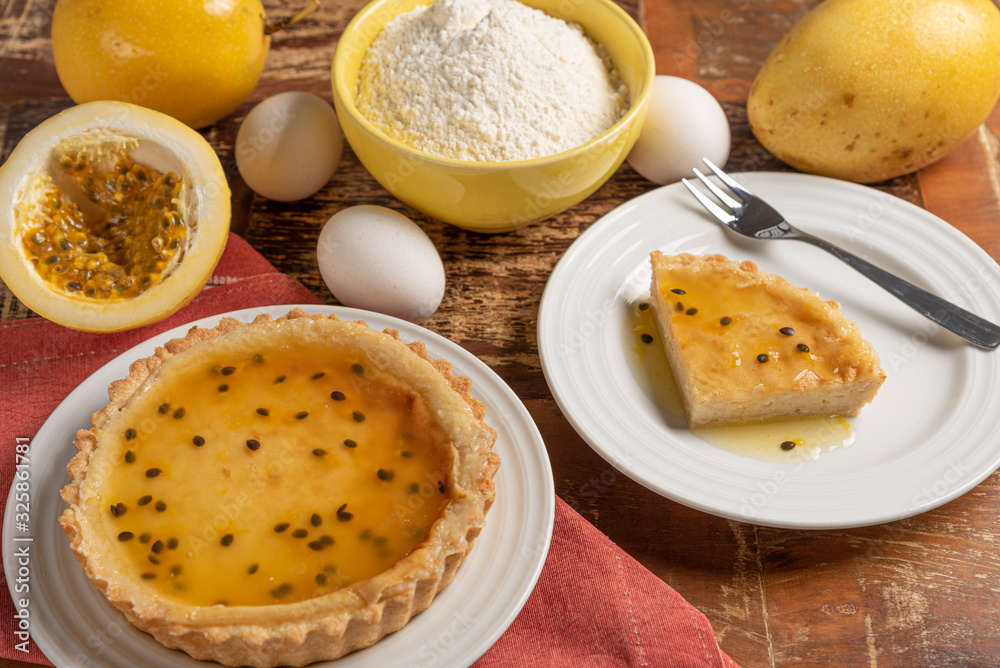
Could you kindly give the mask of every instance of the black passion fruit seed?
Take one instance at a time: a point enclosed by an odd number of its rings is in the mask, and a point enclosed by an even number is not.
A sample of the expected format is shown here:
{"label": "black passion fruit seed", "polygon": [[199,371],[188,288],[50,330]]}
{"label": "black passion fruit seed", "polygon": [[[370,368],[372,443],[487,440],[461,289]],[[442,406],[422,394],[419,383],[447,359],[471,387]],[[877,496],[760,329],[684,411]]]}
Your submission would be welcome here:
{"label": "black passion fruit seed", "polygon": [[353,519],[354,515],[346,510],[347,503],[340,506],[336,512],[336,514],[338,521],[345,522],[349,521]]}
{"label": "black passion fruit seed", "polygon": [[173,416],[175,419],[179,419],[183,418],[187,410],[183,407],[181,407],[174,411]]}
{"label": "black passion fruit seed", "polygon": [[154,505],[155,510],[158,512],[166,512],[167,506],[165,502],[159,499]]}
{"label": "black passion fruit seed", "polygon": [[275,598],[281,598],[291,593],[293,589],[292,585],[288,583],[283,583],[269,592]]}
{"label": "black passion fruit seed", "polygon": [[205,440],[201,435],[196,435],[192,438],[192,442],[196,447],[201,447],[205,445]]}
{"label": "black passion fruit seed", "polygon": [[287,523],[280,523],[275,525],[273,529],[275,533],[281,533],[288,529],[290,525]]}
{"label": "black passion fruit seed", "polygon": [[303,411],[298,413],[294,416],[296,420],[302,420],[308,417],[309,413],[305,411]]}
{"label": "black passion fruit seed", "polygon": [[643,333],[641,336],[641,339],[643,343],[648,344],[652,343],[654,339],[651,335],[647,333]]}
{"label": "black passion fruit seed", "polygon": [[261,407],[256,409],[257,414],[261,415],[266,417],[270,415],[269,409]]}
{"label": "black passion fruit seed", "polygon": [[357,422],[362,422],[365,420],[365,416],[362,412],[358,411],[354,411],[352,414],[352,418]]}
{"label": "black passion fruit seed", "polygon": [[158,412],[161,414],[165,414],[169,412],[171,407],[169,403],[162,403],[158,408]]}
{"label": "black passion fruit seed", "polygon": [[127,440],[133,440],[137,435],[136,429],[132,428],[127,428],[124,434],[124,438]]}
{"label": "black passion fruit seed", "polygon": [[725,317],[720,318],[720,325],[725,326],[727,326],[732,323],[732,318],[727,316],[723,316]]}
{"label": "black passion fruit seed", "polygon": [[364,368],[361,364],[357,363],[353,363],[351,368],[353,373],[358,374],[363,374],[364,372]]}
{"label": "black passion fruit seed", "polygon": [[124,461],[129,464],[134,463],[136,459],[136,454],[131,450],[127,450],[124,455]]}
{"label": "black passion fruit seed", "polygon": [[321,378],[326,375],[325,372],[320,372],[313,374],[311,377],[312,380],[317,380]]}
{"label": "black passion fruit seed", "polygon": [[333,391],[330,396],[332,400],[337,401],[343,401],[346,397],[344,393],[340,391]]}
{"label": "black passion fruit seed", "polygon": [[352,439],[347,439],[342,443],[347,447],[353,449],[358,447],[358,446],[357,442]]}
{"label": "black passion fruit seed", "polygon": [[803,343],[800,343],[796,346],[799,351],[806,353],[810,352],[810,347]]}
{"label": "black passion fruit seed", "polygon": [[300,538],[305,538],[308,534],[308,530],[301,528],[292,531],[291,534],[292,537],[302,539]]}
{"label": "black passion fruit seed", "polygon": [[378,478],[383,481],[390,481],[394,479],[394,472],[390,470],[379,468],[376,473]]}
{"label": "black passion fruit seed", "polygon": [[222,375],[227,376],[234,374],[236,372],[236,368],[232,366],[226,366],[221,369],[220,372]]}
{"label": "black passion fruit seed", "polygon": [[698,313],[698,309],[694,307],[690,308],[689,308],[685,311],[685,315],[692,316]]}
{"label": "black passion fruit seed", "polygon": [[765,353],[760,353],[756,358],[759,363],[765,363],[769,361],[769,355]]}
{"label": "black passion fruit seed", "polygon": [[152,495],[144,495],[137,500],[137,505],[142,506],[149,504],[152,500]]}
{"label": "black passion fruit seed", "polygon": [[274,384],[278,384],[282,383],[286,380],[286,376],[284,375],[280,375],[282,376],[278,376],[274,381]]}
{"label": "black passion fruit seed", "polygon": [[781,443],[780,446],[782,450],[792,450],[796,445],[795,441],[786,440]]}
{"label": "black passion fruit seed", "polygon": [[310,516],[310,522],[312,526],[317,527],[322,524],[322,519],[320,515],[315,513]]}
{"label": "black passion fruit seed", "polygon": [[224,534],[220,540],[220,546],[227,547],[233,544],[234,538],[233,534]]}
{"label": "black passion fruit seed", "polygon": [[154,478],[160,475],[161,471],[159,468],[151,468],[146,470],[145,475],[149,478]]}
{"label": "black passion fruit seed", "polygon": [[129,531],[122,531],[117,536],[118,540],[123,542],[130,540],[134,537],[133,533]]}
{"label": "black passion fruit seed", "polygon": [[783,327],[779,329],[780,333],[786,336],[791,336],[795,334],[795,330],[791,327]]}
{"label": "black passion fruit seed", "polygon": [[229,384],[223,383],[218,386],[218,391],[221,392],[227,392],[230,388]]}
{"label": "black passion fruit seed", "polygon": [[682,295],[686,294],[686,291],[682,289],[678,288],[673,288],[675,289],[671,289],[671,292],[676,293],[674,294]]}
{"label": "black passion fruit seed", "polygon": [[246,447],[252,451],[256,451],[259,450],[261,446],[260,442],[254,439],[248,439],[246,442]]}
{"label": "black passion fruit seed", "polygon": [[312,450],[312,454],[317,457],[323,457],[327,454],[326,450],[320,448],[316,448]]}

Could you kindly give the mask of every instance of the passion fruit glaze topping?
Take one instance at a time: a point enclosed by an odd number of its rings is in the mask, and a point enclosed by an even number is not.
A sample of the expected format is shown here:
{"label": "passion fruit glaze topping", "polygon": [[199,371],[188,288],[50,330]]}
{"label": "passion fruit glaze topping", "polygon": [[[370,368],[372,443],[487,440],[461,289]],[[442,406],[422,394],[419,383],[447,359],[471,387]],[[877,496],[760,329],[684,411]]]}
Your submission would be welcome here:
{"label": "passion fruit glaze topping", "polygon": [[45,195],[31,213],[25,224],[22,239],[24,253],[44,281],[55,291],[94,301],[108,301],[133,297],[163,281],[173,263],[183,255],[190,233],[180,206],[182,179],[172,172],[165,173],[132,161],[123,151],[106,168],[87,151],[69,151],[57,159],[60,174],[89,206],[82,207],[50,179],[44,184]]}
{"label": "passion fruit glaze topping", "polygon": [[98,520],[137,577],[158,593],[194,605],[273,605],[311,599],[377,575],[417,548],[452,497],[447,472],[451,468],[446,443],[419,395],[367,366],[356,352],[330,349],[321,354],[279,340],[241,358],[221,351],[165,369],[129,408],[105,426],[102,447],[114,448],[115,475],[97,483],[102,505]]}

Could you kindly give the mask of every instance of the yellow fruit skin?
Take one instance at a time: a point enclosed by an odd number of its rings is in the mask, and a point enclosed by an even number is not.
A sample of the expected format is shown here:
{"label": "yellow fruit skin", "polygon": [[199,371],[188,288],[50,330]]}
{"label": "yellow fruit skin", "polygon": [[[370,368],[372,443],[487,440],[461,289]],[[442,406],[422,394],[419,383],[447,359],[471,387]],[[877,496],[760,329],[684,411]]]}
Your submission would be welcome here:
{"label": "yellow fruit skin", "polygon": [[261,73],[269,47],[269,38],[264,34],[265,14],[259,0],[58,0],[52,19],[52,46],[57,75],[70,97],[77,103],[98,100],[116,100],[141,105],[167,114],[196,129],[213,123],[234,111],[253,89]]}
{"label": "yellow fruit skin", "polygon": [[747,109],[752,130],[759,141],[780,160],[802,171],[863,183],[878,182],[920,169],[944,156],[974,132],[1000,99],[1000,10],[988,0],[827,0],[803,18],[774,49],[757,75],[750,92]]}

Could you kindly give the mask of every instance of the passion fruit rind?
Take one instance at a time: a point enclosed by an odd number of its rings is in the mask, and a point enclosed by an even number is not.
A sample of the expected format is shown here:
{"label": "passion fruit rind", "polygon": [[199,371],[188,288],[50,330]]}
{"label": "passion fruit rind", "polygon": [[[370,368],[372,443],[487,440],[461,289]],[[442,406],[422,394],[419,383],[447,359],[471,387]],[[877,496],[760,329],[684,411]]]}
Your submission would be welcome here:
{"label": "passion fruit rind", "polygon": [[0,170],[0,235],[0,276],[23,304],[46,318],[72,328],[90,331],[119,331],[162,320],[188,302],[202,289],[224,250],[230,223],[230,193],[219,158],[201,135],[167,115],[127,103],[101,101],[74,106],[40,124],[23,139]]}
{"label": "passion fruit rind", "polygon": [[[330,660],[373,644],[386,635],[402,628],[412,617],[427,608],[440,590],[449,583],[471,550],[495,498],[494,478],[500,461],[493,449],[497,433],[484,422],[485,406],[471,395],[471,380],[453,374],[450,362],[430,358],[422,342],[402,343],[396,330],[374,331],[363,322],[340,321],[336,315],[310,314],[298,308],[275,320],[263,313],[248,323],[224,317],[214,329],[192,328],[185,337],[168,341],[152,355],[130,364],[128,377],[109,384],[109,405],[91,415],[92,429],[79,431],[74,442],[78,452],[66,467],[72,481],[60,493],[68,506],[58,521],[70,539],[71,550],[91,581],[136,627],[153,635],[164,646],[185,651],[196,659],[216,661],[228,666],[255,666],[304,665],[321,660]],[[147,382],[168,359],[192,347],[240,329],[294,321],[345,328],[375,364],[385,346],[404,346],[412,352],[403,375],[417,383],[446,384],[466,407],[478,431],[475,438],[486,444],[485,457],[459,451],[451,469],[449,484],[455,492],[424,541],[393,566],[377,576],[319,597],[291,603],[265,606],[209,606],[176,605],[168,609],[163,602],[135,596],[138,585],[95,557],[96,542],[87,534],[80,492],[92,456],[98,451],[100,429],[135,396],[144,390]],[[448,528],[460,521],[468,528],[458,536]]]}

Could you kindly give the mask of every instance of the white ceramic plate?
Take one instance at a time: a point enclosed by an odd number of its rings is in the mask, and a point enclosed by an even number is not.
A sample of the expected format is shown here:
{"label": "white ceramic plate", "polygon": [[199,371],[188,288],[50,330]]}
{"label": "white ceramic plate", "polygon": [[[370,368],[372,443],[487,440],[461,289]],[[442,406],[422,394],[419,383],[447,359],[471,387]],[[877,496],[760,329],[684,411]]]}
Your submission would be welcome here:
{"label": "white ceramic plate", "polygon": [[[1000,466],[1000,351],[979,350],[937,327],[832,256],[805,243],[789,240],[756,241],[738,236],[711,219],[680,183],[647,193],[610,212],[579,237],[561,259],[547,283],[541,303],[537,332],[544,374],[559,405],[581,436],[614,467],[661,495],[711,514],[764,525],[795,528],[842,528],[892,521],[934,508],[970,490]],[[721,253],[735,260],[754,260],[759,267],[838,301],[878,352],[888,377],[877,397],[854,422],[856,443],[807,463],[773,464],[741,456],[711,445],[692,434],[685,425],[670,424],[637,379],[629,362],[628,304],[650,290],[649,252],[658,249],[666,252]],[[1000,268],[981,248],[943,221],[920,208],[876,190],[836,180],[793,173],[743,173],[736,178],[783,213],[793,223],[996,322],[1000,321]]]}
{"label": "white ceramic plate", "polygon": [[[496,480],[497,498],[484,529],[468,559],[433,605],[402,629],[372,647],[327,664],[343,668],[354,666],[468,666],[484,653],[510,625],[526,601],[539,576],[548,551],[554,517],[554,486],[546,449],[531,416],[510,388],[491,370],[463,348],[419,326],[379,314],[345,308],[302,305],[309,312],[337,313],[343,320],[364,320],[375,329],[396,328],[404,341],[423,340],[431,356],[448,358],[457,374],[471,378],[476,396],[487,405],[487,423],[499,433],[495,448],[502,461]],[[31,535],[14,530],[13,490],[8,499],[3,529],[3,563],[9,586],[14,587],[17,570],[15,551],[27,545],[30,552],[30,631],[38,646],[56,666],[99,666],[103,668],[161,668],[202,664],[181,653],[165,649],[149,636],[133,628],[90,583],[73,557],[57,519],[64,506],[58,491],[69,481],[64,467],[75,452],[72,441],[77,429],[88,427],[90,414],[105,405],[108,382],[126,376],[129,362],[152,353],[155,346],[183,334],[193,325],[213,327],[221,315],[188,324],[157,336],[124,353],[94,373],[62,402],[32,440],[30,452]],[[276,316],[287,312],[291,305],[238,311],[226,315],[246,321],[263,312]]]}

